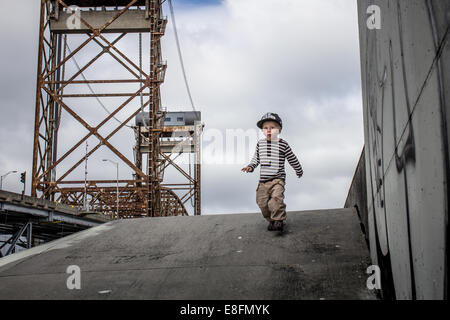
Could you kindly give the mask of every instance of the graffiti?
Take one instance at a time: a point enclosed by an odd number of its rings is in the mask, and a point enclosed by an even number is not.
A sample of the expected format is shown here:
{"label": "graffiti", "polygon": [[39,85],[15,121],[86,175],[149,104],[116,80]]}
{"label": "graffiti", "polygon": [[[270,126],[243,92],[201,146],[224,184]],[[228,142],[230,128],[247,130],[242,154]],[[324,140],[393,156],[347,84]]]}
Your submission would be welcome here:
{"label": "graffiti", "polygon": [[[365,29],[364,75],[365,87],[364,99],[366,136],[367,186],[368,206],[372,233],[371,242],[372,257],[377,257],[381,272],[382,282],[391,282],[393,291],[392,296],[413,299],[423,297],[432,292],[436,297],[442,294],[429,284],[429,274],[434,272],[443,277],[445,255],[442,250],[435,249],[430,245],[436,237],[443,240],[441,248],[445,248],[446,195],[445,182],[449,166],[443,73],[440,59],[446,39],[439,35],[432,1],[425,0],[410,6],[401,1],[384,3],[383,12],[391,12],[388,18],[389,32],[368,31],[362,24],[359,30]],[[428,36],[434,38],[431,43],[405,30],[418,16],[422,20],[424,33],[421,37]],[[430,61],[430,56],[433,62],[419,72],[413,63],[419,64]],[[423,210],[432,206],[433,218],[428,218]],[[365,0],[360,7],[361,11],[368,4]],[[436,57],[426,55],[430,52],[436,52]],[[431,173],[436,178],[427,180]],[[439,229],[439,222],[445,227]],[[424,255],[433,258],[427,260]]]}
{"label": "graffiti", "polygon": [[[410,231],[408,189],[408,177],[404,169],[408,163],[414,164],[416,159],[415,154],[415,149],[413,123],[411,121],[412,111],[408,92],[407,71],[405,64],[401,14],[400,7],[400,2],[397,2],[398,8],[398,20],[400,44],[400,56],[404,89],[404,98],[406,109],[406,113],[408,119],[407,132],[407,139],[401,151],[400,149],[400,134],[397,127],[398,113],[406,114],[402,111],[399,113],[399,107],[396,103],[397,93],[394,77],[395,73],[394,68],[394,61],[392,39],[389,39],[389,66],[384,65],[381,79],[378,79],[378,84],[381,91],[381,102],[379,105],[374,103],[369,104],[372,133],[371,141],[373,141],[372,150],[375,160],[375,164],[370,163],[375,173],[375,177],[376,191],[372,190],[372,197],[378,201],[378,206],[382,212],[377,212],[377,207],[373,205],[374,219],[379,218],[381,214],[384,216],[382,220],[386,231],[386,239],[387,247],[389,247],[388,226],[386,214],[384,179],[385,169],[384,139],[392,139],[395,147],[394,155],[396,167],[399,178],[403,177],[405,187],[403,196],[406,207],[407,228],[408,232],[409,254],[411,278],[412,298],[415,299],[415,287],[413,261],[410,235]],[[384,113],[392,111],[393,136],[389,137],[384,134]],[[385,99],[386,82],[388,77],[388,67],[389,67],[391,98],[390,110],[386,110]],[[385,257],[389,254],[388,250],[382,250]]]}
{"label": "graffiti", "polygon": [[[374,220],[375,242],[375,250],[378,257],[378,263],[383,271],[383,282],[386,284],[384,294],[391,299],[395,296],[395,293],[387,292],[390,287],[393,291],[393,281],[391,273],[391,263],[390,254],[388,250],[388,226],[386,220],[385,196],[384,179],[384,138],[389,138],[384,136],[384,127],[385,93],[387,77],[387,68],[385,65],[381,77],[376,74],[377,80],[376,85],[371,84],[369,75],[366,78],[366,87],[368,91],[366,104],[368,108],[368,122],[366,125],[369,130],[369,144],[367,148],[369,155],[369,168],[370,176],[368,180],[372,185],[371,192],[368,196],[372,197],[372,215]],[[367,37],[366,70],[378,70],[377,59],[371,59],[370,52],[376,51],[376,37],[373,35]],[[380,95],[381,101],[377,102]]]}

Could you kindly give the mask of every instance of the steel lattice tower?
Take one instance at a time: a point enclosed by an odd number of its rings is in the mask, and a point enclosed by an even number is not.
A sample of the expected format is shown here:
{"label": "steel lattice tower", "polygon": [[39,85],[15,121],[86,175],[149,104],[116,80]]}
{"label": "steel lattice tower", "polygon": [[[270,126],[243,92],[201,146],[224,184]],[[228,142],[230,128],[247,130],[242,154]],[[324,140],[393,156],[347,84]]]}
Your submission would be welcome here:
{"label": "steel lattice tower", "polygon": [[[91,197],[90,205],[96,211],[115,213],[119,204],[120,217],[149,216],[161,216],[161,190],[163,157],[160,151],[160,138],[163,126],[165,113],[161,107],[160,85],[164,82],[166,63],[162,61],[161,46],[161,39],[164,34],[167,21],[162,15],[162,0],[106,0],[102,1],[72,0],[70,6],[62,0],[41,0],[41,7],[34,140],[32,179],[32,196],[43,198],[81,207],[87,192]],[[70,174],[101,147],[106,147],[123,163],[133,171],[133,178],[125,180],[107,179],[88,180],[86,185],[83,181],[70,179]],[[111,142],[111,138],[138,114],[146,109],[149,113],[148,132],[147,136],[149,149],[146,175],[142,167],[143,163],[140,159],[130,160]],[[129,33],[140,33],[149,35],[150,64],[148,72],[116,45]],[[77,99],[98,99],[98,97],[123,97],[125,101],[116,105],[106,118],[94,125],[89,123],[80,112],[80,104]],[[128,71],[129,79],[99,79],[87,80],[82,73],[92,66],[104,55],[111,56],[116,61],[118,66],[123,67]],[[61,118],[61,112],[67,113],[87,130],[87,134],[80,139],[68,150],[61,154],[58,153],[58,143],[63,137],[57,137]],[[65,93],[69,88],[79,85],[98,85],[139,85],[138,89],[132,92],[84,93]],[[95,43],[101,48],[101,52],[82,66],[78,71],[71,75],[66,75],[66,64],[76,56],[83,56],[87,46]],[[108,134],[101,133],[104,126],[139,97],[145,97],[145,103],[129,112],[124,120]],[[86,35],[86,40],[68,53],[66,45],[66,37],[73,34]],[[91,137],[96,137],[99,143],[83,155],[77,155],[77,150]],[[75,157],[77,160],[62,169],[61,163]],[[67,22],[71,19],[79,19],[79,25],[73,27]],[[118,187],[120,200],[116,200],[116,182]],[[113,41],[105,35],[118,34]],[[75,12],[73,6],[77,6],[80,10]],[[199,200],[200,194],[194,196]]]}

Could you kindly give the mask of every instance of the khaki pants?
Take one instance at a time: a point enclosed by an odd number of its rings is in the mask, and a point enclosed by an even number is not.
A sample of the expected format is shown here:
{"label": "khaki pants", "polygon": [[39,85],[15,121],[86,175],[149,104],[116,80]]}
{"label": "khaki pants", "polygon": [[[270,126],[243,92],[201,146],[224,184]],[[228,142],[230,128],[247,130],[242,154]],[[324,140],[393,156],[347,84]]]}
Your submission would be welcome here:
{"label": "khaki pants", "polygon": [[261,210],[264,217],[267,221],[284,221],[286,218],[286,206],[284,202],[285,181],[281,179],[275,179],[265,183],[260,182],[256,191],[256,201]]}

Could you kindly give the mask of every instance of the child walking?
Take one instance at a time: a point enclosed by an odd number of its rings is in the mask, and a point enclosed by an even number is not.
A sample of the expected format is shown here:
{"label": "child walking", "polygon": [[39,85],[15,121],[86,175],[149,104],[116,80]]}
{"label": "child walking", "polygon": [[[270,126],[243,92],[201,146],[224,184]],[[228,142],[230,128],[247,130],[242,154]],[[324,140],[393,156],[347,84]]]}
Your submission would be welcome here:
{"label": "child walking", "polygon": [[286,218],[286,206],[284,202],[285,180],[286,179],[285,166],[286,158],[300,179],[303,175],[303,169],[298,159],[291,149],[288,143],[279,137],[282,129],[282,121],[278,114],[274,113],[266,113],[257,124],[258,128],[261,128],[266,138],[258,141],[255,153],[249,165],[241,170],[244,172],[253,172],[259,164],[261,165],[260,172],[260,178],[256,193],[256,200],[257,204],[261,210],[263,217],[269,222],[268,231],[283,231]]}

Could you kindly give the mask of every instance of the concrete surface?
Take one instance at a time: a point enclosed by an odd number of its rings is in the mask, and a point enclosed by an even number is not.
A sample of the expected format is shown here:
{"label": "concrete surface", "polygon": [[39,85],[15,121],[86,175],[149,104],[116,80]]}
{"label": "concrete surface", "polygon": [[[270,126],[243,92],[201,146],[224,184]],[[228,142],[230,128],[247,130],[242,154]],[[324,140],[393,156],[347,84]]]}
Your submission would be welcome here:
{"label": "concrete surface", "polygon": [[359,219],[361,222],[363,231],[367,242],[369,242],[369,236],[368,232],[369,228],[368,223],[367,200],[366,183],[365,151],[365,148],[363,148],[360,158],[357,165],[347,197],[346,201],[344,205],[345,208],[356,208],[358,213]]}
{"label": "concrete surface", "polygon": [[[449,147],[450,131],[450,47],[449,42],[450,0],[402,0],[388,1],[358,0],[365,144],[365,157],[370,250],[373,263],[381,266],[395,290],[393,296],[398,299],[444,299],[448,297],[448,213],[449,209],[448,188],[450,173],[450,151]],[[381,22],[380,29],[369,29],[367,22],[371,17],[366,10],[374,4],[380,7],[380,15],[371,16]]]}
{"label": "concrete surface", "polygon": [[[288,212],[288,225],[283,235],[266,230],[266,223],[260,214],[219,215],[153,218],[113,221],[31,249],[0,259],[0,299],[222,299],[375,299],[375,294],[366,288],[367,276],[364,272],[370,264],[369,253],[354,209]],[[81,289],[68,290],[66,283],[70,275],[65,272],[70,265],[78,265],[81,270]]]}

